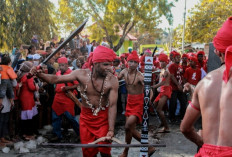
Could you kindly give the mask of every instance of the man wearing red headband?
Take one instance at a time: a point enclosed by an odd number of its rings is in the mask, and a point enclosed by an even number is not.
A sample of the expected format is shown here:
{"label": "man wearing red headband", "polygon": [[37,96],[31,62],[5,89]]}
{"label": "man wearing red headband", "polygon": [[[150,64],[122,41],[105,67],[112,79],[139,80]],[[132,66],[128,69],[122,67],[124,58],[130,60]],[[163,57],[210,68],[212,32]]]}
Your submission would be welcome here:
{"label": "man wearing red headband", "polygon": [[[35,69],[31,72],[36,75],[43,80],[52,84],[55,84],[65,82],[71,82],[77,80],[79,83],[78,89],[81,95],[82,99],[82,105],[80,119],[80,136],[82,144],[87,144],[94,141],[99,138],[106,136],[107,140],[111,140],[114,135],[114,128],[116,116],[117,109],[118,87],[118,81],[116,77],[110,72],[113,60],[115,59],[116,55],[112,50],[103,46],[99,46],[93,51],[92,61],[89,61],[93,66],[92,70],[88,69],[82,69],[74,71],[68,75],[56,76],[40,73]],[[94,157],[100,152],[102,156],[107,157],[111,157],[111,148],[98,147],[100,148],[82,148],[83,154],[84,157]],[[98,143],[110,143],[107,141],[103,142]]]}
{"label": "man wearing red headband", "polygon": [[[118,79],[126,78],[125,79],[128,94],[127,101],[125,117],[126,115],[126,122],[125,127],[126,135],[125,140],[127,144],[130,144],[133,137],[140,142],[141,136],[141,135],[136,129],[136,123],[142,123],[143,107],[144,93],[143,95],[144,78],[142,74],[137,70],[139,62],[139,58],[136,51],[132,51],[128,57],[127,59],[128,63],[129,69],[125,69],[119,74]],[[127,157],[129,149],[130,148],[125,148],[121,156],[119,157]],[[155,150],[155,148],[151,147],[149,147],[149,155],[153,154]]]}
{"label": "man wearing red headband", "polygon": [[201,79],[201,70],[196,66],[198,61],[196,57],[190,57],[190,67],[186,69],[185,74],[184,72],[184,76],[185,82],[191,83],[189,84],[196,86]]}
{"label": "man wearing red headband", "polygon": [[[72,123],[74,131],[76,132],[77,136],[79,136],[79,126],[78,121],[75,117],[74,110],[74,103],[70,98],[66,96],[65,92],[68,90],[72,90],[76,88],[77,86],[77,81],[73,81],[75,82],[65,83],[60,83],[56,84],[55,92],[56,92],[52,106],[52,120],[53,132],[55,135],[55,137],[51,138],[51,141],[54,142],[60,141],[63,137],[61,131],[61,115],[63,115]],[[59,69],[59,70],[56,74],[56,76],[67,75],[71,73],[73,71],[68,68],[68,61],[66,57],[62,57],[58,59]]]}
{"label": "man wearing red headband", "polygon": [[168,68],[169,71],[171,75],[171,79],[172,93],[170,100],[169,109],[169,115],[170,121],[174,123],[177,119],[175,114],[177,106],[177,99],[179,100],[180,104],[180,119],[182,119],[185,113],[186,106],[187,100],[186,94],[182,92],[183,80],[183,70],[180,64],[181,55],[177,52],[171,52],[173,53],[174,63],[171,64]]}
{"label": "man wearing red headband", "polygon": [[207,71],[207,65],[205,60],[204,59],[205,55],[204,51],[198,51],[197,54],[198,63],[197,64],[198,68],[200,68],[201,69],[202,68],[206,73]]}
{"label": "man wearing red headband", "polygon": [[169,132],[169,128],[164,114],[163,112],[163,108],[165,104],[166,104],[168,99],[171,98],[172,88],[170,85],[170,74],[166,67],[169,62],[168,60],[168,56],[162,53],[159,55],[159,59],[161,67],[160,79],[159,83],[153,86],[153,88],[157,88],[160,87],[160,92],[158,96],[156,97],[155,102],[155,106],[159,117],[161,121],[161,126],[165,126],[158,132],[163,133],[167,133]]}
{"label": "man wearing red headband", "polygon": [[186,70],[188,67],[189,69],[188,60],[188,55],[187,54],[183,54],[182,57],[182,66],[181,64],[183,71],[184,74]]}
{"label": "man wearing red headband", "polygon": [[[215,52],[220,58],[222,62],[222,66],[219,68],[211,72],[203,79],[199,82],[195,89],[193,94],[192,101],[189,105],[187,109],[186,113],[181,125],[181,130],[186,137],[193,142],[200,148],[199,152],[194,157],[212,156],[217,157],[228,157],[232,156],[232,141],[231,136],[232,122],[231,124],[232,116],[231,112],[232,108],[231,103],[232,88],[232,83],[230,75],[232,59],[232,17],[229,17],[223,25],[219,30],[214,38],[213,43],[215,47]],[[194,130],[193,125],[200,115],[202,116],[202,126],[203,130],[198,133]],[[186,86],[186,90],[188,90],[189,86]],[[224,65],[224,59],[226,65]]]}

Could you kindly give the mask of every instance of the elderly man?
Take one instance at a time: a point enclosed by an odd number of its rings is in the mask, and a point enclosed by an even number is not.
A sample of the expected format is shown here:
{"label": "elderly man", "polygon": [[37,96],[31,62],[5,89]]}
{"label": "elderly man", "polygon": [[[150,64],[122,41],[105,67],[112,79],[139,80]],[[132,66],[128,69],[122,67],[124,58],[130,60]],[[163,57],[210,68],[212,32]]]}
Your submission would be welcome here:
{"label": "elderly man", "polygon": [[[71,82],[77,80],[79,83],[78,89],[81,95],[82,99],[82,105],[80,119],[80,129],[81,143],[86,144],[92,142],[97,139],[104,136],[106,136],[109,141],[114,135],[114,128],[116,116],[117,108],[118,86],[118,80],[113,74],[109,72],[111,68],[112,62],[116,56],[114,52],[110,49],[102,46],[98,46],[94,51],[91,60],[92,70],[88,69],[83,69],[74,71],[68,75],[56,76],[40,73],[35,68],[32,71],[33,74],[37,74],[37,76],[47,82],[55,84],[58,83]],[[83,148],[83,157],[94,157],[100,152],[103,157],[111,157],[111,148],[104,148]],[[100,143],[108,143],[107,141]]]}
{"label": "elderly man", "polygon": [[[216,48],[215,53],[220,57],[222,62],[222,66],[208,74],[205,78],[200,81],[196,87],[193,94],[192,101],[188,107],[180,128],[183,133],[187,138],[193,142],[199,147],[201,147],[198,153],[195,157],[204,157],[208,156],[221,157],[227,157],[232,156],[232,145],[231,132],[232,126],[231,122],[232,118],[231,109],[232,109],[231,102],[231,80],[229,77],[231,65],[232,43],[232,17],[230,17],[223,25],[221,29],[217,33],[213,41],[215,48]],[[193,125],[200,115],[202,116],[202,124],[203,130],[198,134],[194,129]],[[226,69],[225,71],[224,59],[226,62]],[[186,88],[190,88],[187,85]]]}

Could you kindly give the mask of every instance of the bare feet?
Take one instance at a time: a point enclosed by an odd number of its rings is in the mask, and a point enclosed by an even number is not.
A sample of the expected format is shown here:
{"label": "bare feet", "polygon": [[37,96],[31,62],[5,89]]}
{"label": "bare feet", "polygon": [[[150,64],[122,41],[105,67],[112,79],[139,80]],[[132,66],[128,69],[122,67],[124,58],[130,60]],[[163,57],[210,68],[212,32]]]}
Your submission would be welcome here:
{"label": "bare feet", "polygon": [[124,151],[123,152],[120,156],[119,154],[119,157],[127,157],[128,156],[128,152]]}
{"label": "bare feet", "polygon": [[166,128],[164,127],[157,132],[158,133],[170,133],[170,132],[169,128]]}
{"label": "bare feet", "polygon": [[148,155],[149,157],[153,155],[154,154],[156,150],[155,147],[148,147]]}

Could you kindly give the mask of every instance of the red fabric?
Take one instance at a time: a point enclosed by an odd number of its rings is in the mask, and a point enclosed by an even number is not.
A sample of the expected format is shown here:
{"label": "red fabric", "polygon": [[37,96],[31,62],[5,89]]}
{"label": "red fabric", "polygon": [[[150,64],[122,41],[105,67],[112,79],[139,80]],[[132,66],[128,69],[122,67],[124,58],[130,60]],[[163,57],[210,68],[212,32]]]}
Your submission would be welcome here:
{"label": "red fabric", "polygon": [[139,121],[139,123],[142,123],[143,108],[144,100],[144,94],[142,93],[143,94],[136,95],[132,95],[128,94],[127,98],[127,102],[125,116],[127,116],[134,115],[134,116],[138,117]]}
{"label": "red fabric", "polygon": [[68,62],[67,58],[65,57],[62,57],[58,58],[58,63],[61,64],[67,64]]}
{"label": "red fabric", "polygon": [[184,54],[183,53],[182,58],[186,57],[186,58],[190,57],[186,54]]}
{"label": "red fabric", "polygon": [[173,55],[174,58],[181,55],[179,54],[181,53],[176,52],[174,52]]}
{"label": "red fabric", "polygon": [[232,46],[229,46],[226,51],[225,56],[225,64],[226,68],[223,74],[223,80],[227,83],[229,79],[230,75],[230,71],[232,64]]}
{"label": "red fabric", "polygon": [[130,60],[135,61],[138,63],[139,63],[139,59],[138,55],[136,51],[132,51],[129,55],[127,59],[127,61],[132,61]]}
{"label": "red fabric", "polygon": [[195,157],[231,157],[232,155],[232,147],[224,146],[219,146],[207,144],[204,144],[197,154],[196,153]]}
{"label": "red fabric", "polygon": [[198,63],[198,59],[197,58],[192,56],[192,57],[189,58],[189,60],[194,61],[196,63]]}
{"label": "red fabric", "polygon": [[156,97],[155,102],[158,102],[162,96],[167,96],[170,100],[172,92],[172,87],[170,86],[161,86],[160,88],[160,92],[158,96]]}
{"label": "red fabric", "polygon": [[168,56],[166,54],[162,53],[159,55],[159,61],[162,62],[166,62],[168,65],[169,59],[168,61]]}
{"label": "red fabric", "polygon": [[93,63],[106,62],[113,62],[113,61],[116,57],[116,55],[113,50],[103,46],[99,46],[92,52],[93,54],[92,61]]}
{"label": "red fabric", "polygon": [[[105,109],[107,110],[101,110],[98,114],[98,116],[94,116],[91,109],[83,107],[81,108],[80,121],[80,135],[81,143],[83,144],[87,144],[94,141],[99,138],[106,136],[108,132],[109,127],[108,120],[108,108]],[[93,157],[99,152],[101,152],[105,154],[110,154],[111,148],[108,148],[100,147],[98,148],[82,148],[83,153],[83,157]],[[110,144],[107,142],[101,142],[98,144]]]}
{"label": "red fabric", "polygon": [[204,57],[205,53],[204,51],[198,51],[197,54],[197,56],[201,54],[202,55],[203,55]]}
{"label": "red fabric", "polygon": [[219,51],[223,53],[225,52],[228,46],[232,45],[232,17],[229,17],[224,23],[217,33],[213,40],[214,47]]}
{"label": "red fabric", "polygon": [[20,81],[22,82],[22,86],[20,90],[19,98],[21,106],[23,111],[28,110],[33,110],[31,109],[35,106],[34,97],[34,92],[36,91],[36,87],[34,83],[34,79],[33,77],[29,79],[28,80],[27,75],[24,75],[21,79]]}
{"label": "red fabric", "polygon": [[198,83],[201,79],[201,70],[199,68],[193,69],[192,67],[188,67],[190,68],[187,68],[184,74],[184,77],[187,81],[188,82],[193,85],[197,85]]}
{"label": "red fabric", "polygon": [[[183,70],[181,66],[175,63],[172,63],[168,68],[168,69],[170,73],[170,74],[174,75],[174,76],[177,80],[179,83],[180,84],[182,84],[183,72]],[[178,90],[178,88],[174,82],[172,81],[170,81],[171,87],[172,85],[172,90]]]}
{"label": "red fabric", "polygon": [[190,67],[189,65],[183,65],[183,62],[181,66],[183,70],[183,73],[185,73],[186,69]]}
{"label": "red fabric", "polygon": [[203,63],[197,62],[197,67],[199,68],[203,68],[204,71],[207,72],[207,65],[205,61],[201,62]]}
{"label": "red fabric", "polygon": [[[65,111],[67,111],[72,115],[74,116],[75,115],[74,112],[74,107],[75,103],[68,97],[66,96],[65,92],[62,91],[62,87],[63,87],[66,85],[63,83],[59,84],[56,84],[55,92],[56,92],[53,103],[52,108],[58,116],[62,115]],[[68,69],[63,75],[66,75],[72,72],[72,70]],[[55,74],[58,76],[62,75],[60,74],[62,73],[59,71]],[[68,86],[73,86],[73,83],[67,83]],[[74,81],[74,84],[78,84],[78,82],[76,81]]]}

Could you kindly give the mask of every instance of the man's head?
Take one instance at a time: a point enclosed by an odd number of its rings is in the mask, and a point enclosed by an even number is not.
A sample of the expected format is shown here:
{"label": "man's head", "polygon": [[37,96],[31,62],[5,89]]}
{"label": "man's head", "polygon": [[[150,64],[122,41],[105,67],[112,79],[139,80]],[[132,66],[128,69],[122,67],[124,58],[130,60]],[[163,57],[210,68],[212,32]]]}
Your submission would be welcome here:
{"label": "man's head", "polygon": [[198,50],[197,55],[198,62],[202,63],[204,59],[204,55],[205,55],[204,51],[199,51]]}
{"label": "man's head", "polygon": [[139,62],[139,58],[137,52],[136,51],[132,51],[128,56],[127,60],[128,62],[129,69],[134,70],[138,67]]}
{"label": "man's head", "polygon": [[173,55],[173,59],[176,64],[179,64],[181,59],[181,55],[177,52],[176,51]]}
{"label": "man's head", "polygon": [[31,45],[28,49],[28,54],[33,54],[31,55],[35,54],[36,48],[34,45]]}
{"label": "man's head", "polygon": [[66,57],[60,57],[58,60],[59,68],[62,74],[66,72],[68,68],[68,61]]}
{"label": "man's head", "polygon": [[168,57],[166,54],[162,53],[159,55],[159,59],[161,68],[165,68],[168,63],[169,62]]}
{"label": "man's head", "polygon": [[86,39],[87,45],[91,44],[90,43],[90,40],[88,39]]}
{"label": "man's head", "polygon": [[83,47],[86,47],[87,44],[85,40],[83,43]]}
{"label": "man's head", "polygon": [[196,63],[197,65],[198,59],[195,57],[190,57],[189,60],[190,65],[192,68],[196,68]]}
{"label": "man's head", "polygon": [[188,55],[187,54],[183,54],[182,57],[182,61],[183,63],[187,63],[188,61]]}
{"label": "man's head", "polygon": [[8,54],[4,54],[1,58],[1,63],[0,64],[3,65],[9,65],[11,62],[10,56]]}
{"label": "man's head", "polygon": [[171,61],[174,62],[174,54],[177,52],[175,51],[171,51],[169,56]]}
{"label": "man's head", "polygon": [[116,55],[113,50],[110,49],[106,47],[102,46],[98,46],[91,54],[92,55],[91,60],[92,61],[88,61],[95,66],[93,66],[95,72],[100,76],[104,76],[103,77],[107,75],[107,73],[110,69],[112,65],[113,60],[116,58]]}
{"label": "man's head", "polygon": [[117,67],[120,63],[120,58],[118,57],[117,56],[113,62],[113,66]]}

